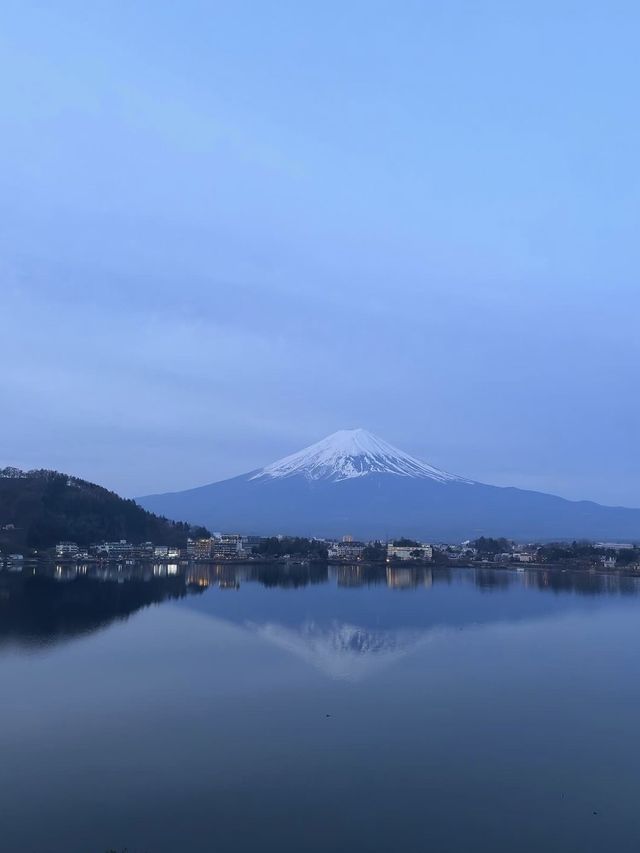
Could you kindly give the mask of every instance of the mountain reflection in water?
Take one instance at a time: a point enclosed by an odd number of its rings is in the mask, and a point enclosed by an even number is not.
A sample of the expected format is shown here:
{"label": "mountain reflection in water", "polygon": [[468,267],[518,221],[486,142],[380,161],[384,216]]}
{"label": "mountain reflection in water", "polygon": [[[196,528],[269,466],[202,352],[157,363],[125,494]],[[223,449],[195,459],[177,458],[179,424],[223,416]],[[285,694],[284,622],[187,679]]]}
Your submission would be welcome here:
{"label": "mountain reflection in water", "polygon": [[[34,647],[73,639],[127,619],[143,608],[173,599],[216,619],[228,621],[340,678],[369,670],[369,662],[388,663],[426,641],[431,631],[506,619],[510,621],[550,614],[575,604],[576,597],[635,596],[640,592],[640,581],[631,577],[567,571],[518,571],[470,568],[406,568],[364,565],[244,565],[194,563],[189,565],[165,564],[139,564],[131,566],[71,565],[43,565],[17,573],[0,572],[0,646],[13,642]],[[429,593],[456,582],[481,593],[510,593],[507,608],[503,595],[479,609],[476,602],[469,608],[464,596],[430,601]],[[301,600],[250,594],[252,588],[293,590],[312,586],[316,594]],[[351,594],[357,589],[378,590],[385,597],[376,596],[365,605]],[[518,595],[523,589],[549,594],[542,596]],[[214,595],[215,591],[240,591],[240,596]]]}

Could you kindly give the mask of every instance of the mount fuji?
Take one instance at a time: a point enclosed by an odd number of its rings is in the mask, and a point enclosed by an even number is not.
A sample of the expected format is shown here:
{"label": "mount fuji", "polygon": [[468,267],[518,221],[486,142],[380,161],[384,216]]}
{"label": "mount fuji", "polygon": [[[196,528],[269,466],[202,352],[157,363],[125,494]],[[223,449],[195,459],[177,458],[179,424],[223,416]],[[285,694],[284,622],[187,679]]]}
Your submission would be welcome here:
{"label": "mount fuji", "polygon": [[324,480],[335,482],[375,474],[387,474],[406,477],[434,479],[439,482],[465,481],[461,478],[438,469],[401,451],[364,429],[354,429],[335,432],[324,439],[298,452],[283,458],[251,475],[251,480],[266,479],[279,479],[294,476],[302,476],[311,481]]}
{"label": "mount fuji", "polygon": [[405,453],[364,429],[341,430],[308,447],[257,470],[232,478],[180,492],[144,496],[136,500],[147,510],[175,519],[203,524],[214,530],[234,530],[263,535],[282,533],[294,535],[340,536],[346,534],[365,539],[407,536],[436,541],[453,541],[480,536],[503,536],[527,541],[576,538],[640,539],[640,509],[609,507],[586,501],[571,501],[547,494],[514,488],[486,485],[444,471]]}

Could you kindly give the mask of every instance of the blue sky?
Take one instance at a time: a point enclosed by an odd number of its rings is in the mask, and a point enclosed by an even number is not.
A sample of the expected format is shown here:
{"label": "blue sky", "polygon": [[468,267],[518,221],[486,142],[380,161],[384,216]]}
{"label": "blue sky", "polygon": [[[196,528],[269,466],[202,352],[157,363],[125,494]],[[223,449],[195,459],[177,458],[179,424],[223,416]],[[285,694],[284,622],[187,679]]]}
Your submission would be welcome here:
{"label": "blue sky", "polygon": [[99,481],[130,496],[204,483],[257,467],[340,428],[362,426],[436,465],[480,480],[640,506],[639,241],[638,6],[632,3],[280,2],[225,3],[11,2],[4,2],[0,30],[0,317],[0,385],[4,414],[0,424],[0,464],[54,467]]}

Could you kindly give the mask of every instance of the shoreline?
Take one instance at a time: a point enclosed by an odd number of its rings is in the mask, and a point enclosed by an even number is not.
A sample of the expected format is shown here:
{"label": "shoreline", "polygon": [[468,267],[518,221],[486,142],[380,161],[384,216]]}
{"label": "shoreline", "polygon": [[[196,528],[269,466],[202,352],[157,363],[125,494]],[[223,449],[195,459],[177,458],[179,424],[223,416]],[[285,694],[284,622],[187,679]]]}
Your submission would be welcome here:
{"label": "shoreline", "polygon": [[140,558],[118,559],[91,558],[79,560],[58,558],[46,556],[25,558],[13,564],[8,561],[0,562],[0,571],[16,572],[25,569],[35,570],[39,567],[60,566],[69,569],[84,567],[101,568],[167,567],[171,566],[183,570],[193,567],[213,566],[226,568],[251,566],[300,569],[323,566],[341,568],[424,570],[481,570],[508,571],[520,573],[530,572],[578,573],[617,577],[640,578],[640,569],[622,567],[618,569],[604,568],[592,564],[532,563],[455,562],[411,561],[395,560],[382,562],[372,561],[325,560],[316,558],[236,559],[201,560]]}

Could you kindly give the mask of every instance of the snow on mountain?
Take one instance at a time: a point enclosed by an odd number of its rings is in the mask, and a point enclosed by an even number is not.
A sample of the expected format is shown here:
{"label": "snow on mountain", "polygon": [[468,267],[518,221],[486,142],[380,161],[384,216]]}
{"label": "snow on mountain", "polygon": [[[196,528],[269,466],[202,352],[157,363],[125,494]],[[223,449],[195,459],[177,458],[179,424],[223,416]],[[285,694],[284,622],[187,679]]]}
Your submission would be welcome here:
{"label": "snow on mountain", "polygon": [[300,475],[309,480],[323,480],[338,481],[380,473],[413,478],[428,478],[442,483],[454,481],[459,482],[471,482],[436,468],[405,453],[364,429],[339,430],[322,440],[265,467],[251,476],[252,480],[263,478],[279,479]]}

